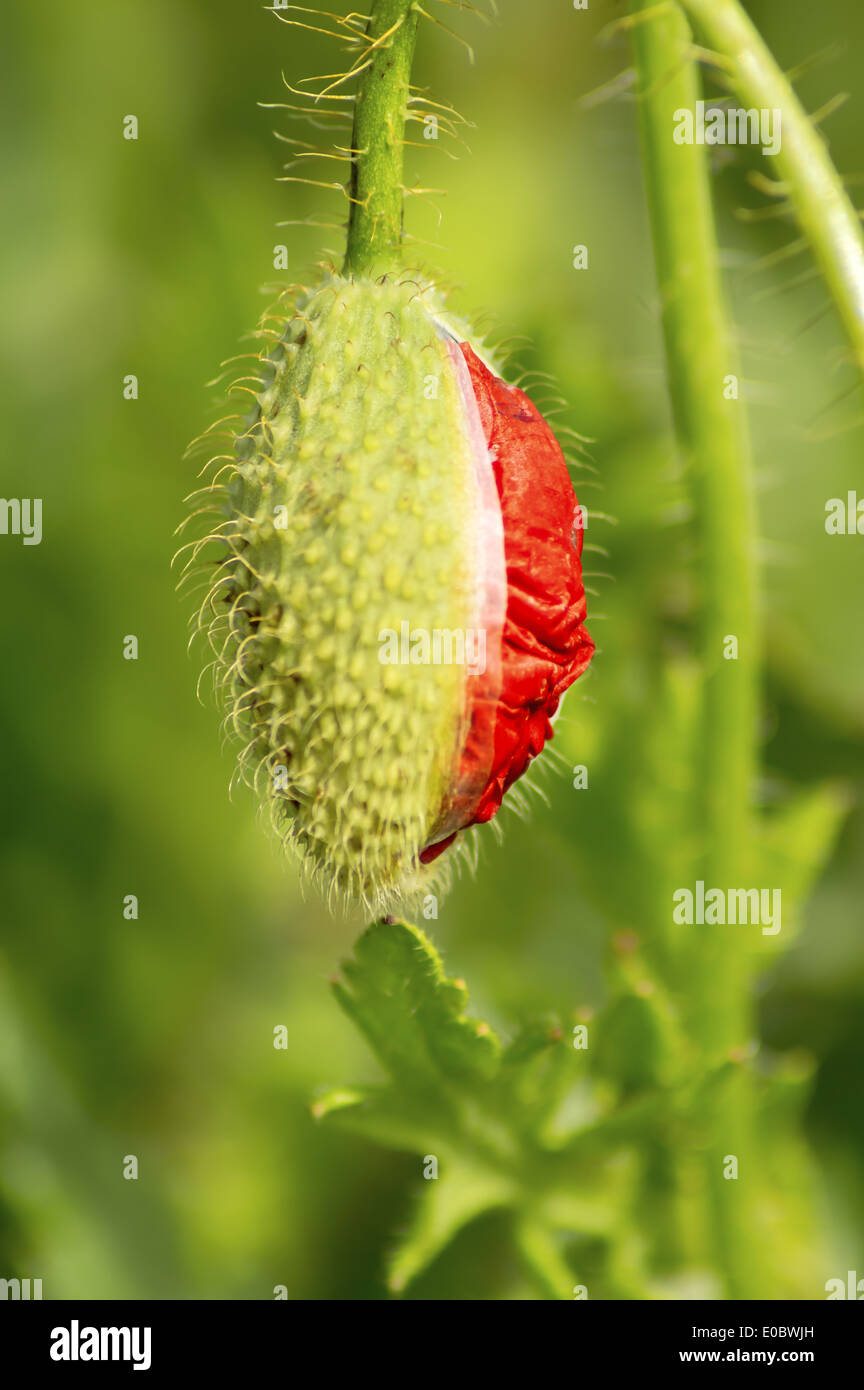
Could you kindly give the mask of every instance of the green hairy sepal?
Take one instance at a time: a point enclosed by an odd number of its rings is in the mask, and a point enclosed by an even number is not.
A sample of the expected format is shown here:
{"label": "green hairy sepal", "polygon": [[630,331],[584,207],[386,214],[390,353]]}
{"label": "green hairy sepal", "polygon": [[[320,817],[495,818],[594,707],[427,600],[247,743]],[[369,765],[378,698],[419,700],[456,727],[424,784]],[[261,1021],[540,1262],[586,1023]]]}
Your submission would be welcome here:
{"label": "green hairy sepal", "polygon": [[435,294],[413,280],[350,281],[334,276],[300,300],[263,364],[254,410],[236,441],[236,458],[217,474],[222,519],[208,538],[219,548],[218,567],[198,620],[212,646],[227,721],[242,741],[241,766],[264,799],[281,834],[299,852],[305,872],[333,899],[380,906],[419,889],[425,876],[417,861],[442,812],[463,735],[464,671],[454,664],[382,664],[382,634],[409,622],[411,630],[469,629],[476,601],[472,535],[476,533],[478,500],[471,486],[470,438]]}

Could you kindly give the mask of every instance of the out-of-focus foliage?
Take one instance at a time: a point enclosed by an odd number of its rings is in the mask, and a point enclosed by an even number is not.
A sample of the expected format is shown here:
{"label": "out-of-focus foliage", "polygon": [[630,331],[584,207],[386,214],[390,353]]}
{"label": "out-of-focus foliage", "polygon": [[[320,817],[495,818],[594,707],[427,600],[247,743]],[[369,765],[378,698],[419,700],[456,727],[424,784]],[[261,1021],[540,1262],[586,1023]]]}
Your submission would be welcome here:
{"label": "out-of-focus foliage", "polygon": [[[274,281],[273,246],[286,243],[295,280],[342,242],[339,233],[277,222],[340,219],[338,195],[276,180],[291,152],[269,133],[287,122],[255,102],[291,100],[281,83],[335,70],[331,44],[238,0],[89,3],[50,12],[17,3],[6,20],[2,223],[4,496],[44,498],[44,540],[37,548],[0,536],[3,616],[0,1004],[0,1274],[42,1277],[46,1297],[271,1297],[277,1284],[299,1298],[382,1298],[396,1237],[418,1219],[419,1156],[313,1118],[307,1097],[351,1079],[381,1082],[374,1057],[332,1001],[326,981],[362,926],[304,901],[242,790],[228,800],[231,750],[219,751],[214,712],[196,703],[181,606],[168,567],[183,496],[194,484],[180,457],[218,394],[204,386],[256,321]],[[599,0],[583,13],[551,0],[502,0],[491,27],[456,16],[477,60],[430,26],[421,34],[417,80],[472,121],[467,150],[423,141],[408,181],[445,191],[409,201],[408,230],[439,245],[420,250],[453,281],[456,306],[490,311],[502,337],[518,333],[518,365],[553,372],[570,409],[559,419],[596,441],[577,490],[591,509],[587,571],[599,657],[564,709],[531,816],[504,815],[505,845],[487,835],[477,877],[463,880],[424,929],[471,988],[478,1015],[506,1037],[551,1012],[566,1020],[606,1006],[609,936],[637,933],[665,899],[664,847],[687,852],[688,814],[676,792],[687,747],[687,644],[695,578],[669,421],[633,105],[625,81],[615,102],[579,103],[630,65],[626,35],[597,40],[621,7]],[[766,954],[759,981],[764,1042],[800,1103],[800,1077],[811,1074],[805,1129],[819,1167],[813,1298],[864,1261],[864,1114],[857,1099],[864,1056],[864,940],[861,933],[864,632],[859,613],[862,538],[825,535],[825,502],[856,487],[861,455],[860,397],[849,395],[841,332],[805,255],[786,256],[796,233],[781,219],[742,221],[737,210],[765,204],[748,182],[757,154],[718,151],[715,191],[756,443],[767,641],[762,798],[784,888],[805,890],[816,838],[828,839],[839,802],[852,808],[800,918],[800,936],[778,964]],[[861,173],[860,82],[864,13],[854,0],[755,2],[748,7],[786,69],[823,53],[798,83],[811,110],[843,89],[854,95],[825,125],[840,170]],[[471,1222],[410,1288],[417,1297],[537,1297],[515,1253],[508,1216],[495,1209]],[[776,1154],[765,1184],[795,1190],[801,1155]],[[627,1067],[644,1024],[627,1004],[619,1057]],[[587,1241],[578,1264],[592,1278],[598,1251]],[[122,660],[124,635],[139,636],[139,661]],[[121,138],[127,113],[141,121],[137,143]],[[139,400],[122,399],[126,374],[139,376]],[[124,1156],[139,1157],[138,1182],[123,1180]],[[589,766],[589,789],[573,788],[574,764]],[[576,244],[589,247],[589,269],[571,268]],[[138,920],[123,918],[125,895],[139,896]],[[638,1090],[639,1072],[605,1080]],[[606,1293],[630,1289],[628,1265]]]}

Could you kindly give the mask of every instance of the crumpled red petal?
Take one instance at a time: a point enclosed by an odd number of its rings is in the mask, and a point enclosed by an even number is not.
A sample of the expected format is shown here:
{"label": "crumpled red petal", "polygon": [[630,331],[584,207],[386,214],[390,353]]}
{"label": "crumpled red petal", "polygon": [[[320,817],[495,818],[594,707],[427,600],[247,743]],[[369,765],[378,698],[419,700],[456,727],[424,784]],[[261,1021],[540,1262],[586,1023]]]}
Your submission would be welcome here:
{"label": "crumpled red petal", "polygon": [[[565,690],[587,669],[595,647],[585,627],[586,603],[581,566],[583,534],[578,504],[560,445],[539,411],[522,391],[505,383],[486,367],[467,342],[459,345],[468,368],[486,441],[490,450],[503,519],[507,590],[507,607],[502,639],[502,684],[495,712],[491,769],[482,792],[464,825],[486,822],[496,814],[507,790],[523,773],[553,733],[551,719]],[[476,739],[488,738],[489,719],[470,719],[468,737],[462,753],[462,767],[489,763],[489,747],[477,748]],[[426,864],[438,856],[455,837],[450,834],[420,855]]]}

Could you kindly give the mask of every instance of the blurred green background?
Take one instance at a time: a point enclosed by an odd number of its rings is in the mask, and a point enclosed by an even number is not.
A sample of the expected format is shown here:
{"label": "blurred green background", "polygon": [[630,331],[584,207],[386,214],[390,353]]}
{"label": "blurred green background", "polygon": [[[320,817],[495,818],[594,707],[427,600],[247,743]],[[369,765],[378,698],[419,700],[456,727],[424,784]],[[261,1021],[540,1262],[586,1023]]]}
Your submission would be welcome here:
{"label": "blurred green background", "polygon": [[[0,946],[0,1276],[42,1277],[45,1297],[269,1298],[278,1283],[294,1298],[383,1298],[382,1258],[411,1211],[419,1164],[313,1123],[307,1106],[317,1087],[376,1077],[375,1063],[330,998],[327,982],[358,931],[302,896],[242,790],[228,800],[232,750],[220,751],[215,712],[195,701],[196,659],[186,656],[186,616],[168,566],[193,473],[181,453],[209,419],[216,392],[205,387],[266,305],[276,243],[289,245],[293,280],[302,280],[339,234],[276,222],[344,212],[336,195],[276,180],[290,152],[270,132],[298,133],[257,102],[290,100],[281,82],[338,70],[331,42],[282,24],[252,0],[89,0],[48,12],[16,1],[6,16],[2,231],[4,495],[45,499],[42,545],[2,536],[2,942]],[[570,406],[565,421],[596,441],[579,499],[615,520],[589,522],[589,571],[591,628],[601,649],[590,676],[568,698],[555,741],[567,760],[605,769],[594,797],[550,764],[530,820],[504,814],[505,845],[487,835],[478,875],[460,882],[427,929],[472,990],[472,1007],[508,1035],[530,1013],[597,1002],[608,932],[640,925],[646,881],[633,862],[631,803],[650,804],[639,729],[664,654],[684,640],[692,570],[670,429],[635,117],[625,80],[615,101],[579,102],[630,66],[626,35],[598,36],[624,9],[604,0],[577,14],[562,0],[501,0],[493,25],[448,11],[477,57],[428,24],[421,32],[416,79],[474,123],[456,161],[434,146],[412,152],[410,181],[447,194],[407,204],[408,230],[441,246],[424,254],[449,277],[459,309],[491,312],[502,336],[525,335],[518,363],[554,373]],[[782,221],[743,222],[735,210],[765,204],[746,181],[759,156],[721,150],[714,185],[755,440],[768,661],[764,713],[765,801],[831,776],[860,791],[864,769],[861,538],[825,536],[825,501],[857,485],[862,420],[839,329],[806,255],[762,264],[794,235]],[[864,933],[864,816],[856,803],[793,949],[763,983],[761,1018],[769,1046],[807,1050],[820,1062],[807,1127],[821,1170],[827,1278],[864,1267]],[[864,12],[857,0],[748,5],[785,68],[818,57],[798,87],[811,110],[842,90],[853,94],[825,126],[840,170],[860,172]],[[492,1218],[469,1228],[412,1291],[415,1298],[527,1297],[500,1226]],[[122,660],[124,635],[138,635],[139,661]],[[137,143],[121,138],[125,114],[140,119]],[[123,1157],[138,1155],[140,1180],[123,1180]],[[139,896],[139,920],[123,920],[123,896]],[[139,400],[122,399],[125,374],[139,376]],[[585,243],[590,268],[572,269],[572,246]],[[288,1050],[273,1049],[273,1027],[288,1028]]]}

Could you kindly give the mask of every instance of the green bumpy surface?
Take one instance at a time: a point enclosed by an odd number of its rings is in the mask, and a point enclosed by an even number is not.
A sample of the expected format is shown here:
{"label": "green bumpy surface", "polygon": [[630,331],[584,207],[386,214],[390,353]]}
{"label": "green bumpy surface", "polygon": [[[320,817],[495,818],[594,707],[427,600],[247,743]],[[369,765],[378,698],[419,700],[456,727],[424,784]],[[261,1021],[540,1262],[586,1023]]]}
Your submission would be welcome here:
{"label": "green bumpy surface", "polygon": [[469,629],[475,600],[473,536],[478,506],[458,381],[433,320],[434,299],[415,282],[377,283],[332,278],[302,302],[264,366],[257,408],[239,441],[219,540],[230,549],[205,622],[218,655],[228,715],[245,743],[242,759],[274,812],[276,822],[328,896],[379,906],[418,886],[418,853],[429,840],[452,780],[463,733],[464,669],[457,665],[381,664],[379,633],[408,622],[412,630]]}

